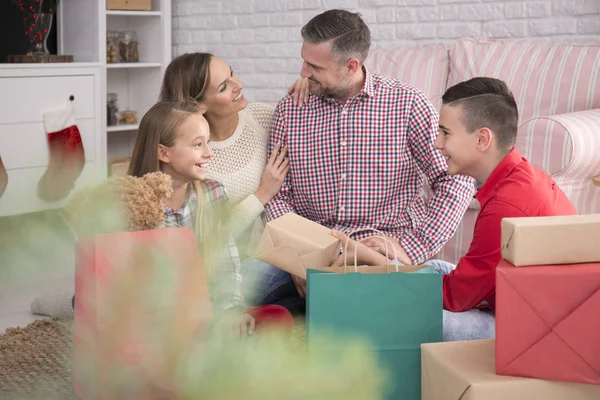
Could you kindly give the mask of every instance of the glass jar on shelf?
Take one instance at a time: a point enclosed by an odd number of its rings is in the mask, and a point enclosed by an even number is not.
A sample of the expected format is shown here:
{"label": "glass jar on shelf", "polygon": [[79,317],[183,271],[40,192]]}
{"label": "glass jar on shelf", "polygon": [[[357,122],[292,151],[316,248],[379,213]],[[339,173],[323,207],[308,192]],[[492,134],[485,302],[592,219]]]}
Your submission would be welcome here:
{"label": "glass jar on shelf", "polygon": [[110,31],[107,33],[106,54],[106,63],[119,63],[119,53],[118,49],[119,43],[119,33],[115,31]]}
{"label": "glass jar on shelf", "polygon": [[124,125],[132,125],[137,123],[137,112],[129,109],[128,107],[127,109],[126,109],[120,113],[119,124]]}
{"label": "glass jar on shelf", "polygon": [[116,93],[107,93],[107,126],[114,126],[118,125],[119,121],[118,114],[119,110],[118,105],[118,98]]}
{"label": "glass jar on shelf", "polygon": [[128,63],[133,62],[139,62],[139,44],[137,35],[135,31],[125,31],[120,33],[119,38],[119,52],[120,62],[124,62]]}

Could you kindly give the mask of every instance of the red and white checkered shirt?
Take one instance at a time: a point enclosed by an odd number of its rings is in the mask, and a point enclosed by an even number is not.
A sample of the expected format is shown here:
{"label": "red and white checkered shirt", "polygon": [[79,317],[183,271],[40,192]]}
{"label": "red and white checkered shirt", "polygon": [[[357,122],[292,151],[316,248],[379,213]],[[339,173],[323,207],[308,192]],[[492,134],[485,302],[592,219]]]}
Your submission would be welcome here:
{"label": "red and white checkered shirt", "polygon": [[[277,142],[287,144],[291,168],[279,193],[265,208],[270,220],[289,212],[293,212],[330,228],[348,233],[356,229],[373,228],[399,240],[413,263],[421,263],[435,255],[454,233],[475,191],[473,179],[462,176],[448,176],[446,160],[434,146],[439,127],[438,113],[422,92],[399,81],[371,74],[365,68],[366,78],[361,92],[341,104],[325,96],[311,96],[303,107],[293,106],[291,96],[287,96],[280,101],[275,111],[269,146],[269,155]],[[434,192],[427,204],[423,197],[425,177]],[[373,234],[359,234],[353,238],[359,239]]]}

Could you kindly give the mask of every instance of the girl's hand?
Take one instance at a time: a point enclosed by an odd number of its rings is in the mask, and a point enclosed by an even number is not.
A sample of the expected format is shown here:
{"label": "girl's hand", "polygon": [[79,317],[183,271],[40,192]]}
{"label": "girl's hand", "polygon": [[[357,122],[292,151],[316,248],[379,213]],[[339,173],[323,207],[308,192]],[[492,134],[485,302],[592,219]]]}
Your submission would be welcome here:
{"label": "girl's hand", "polygon": [[287,147],[281,148],[280,142],[278,143],[272,153],[263,172],[263,175],[259,187],[255,193],[255,195],[262,204],[266,205],[271,199],[277,195],[286,176],[289,170],[289,159],[286,157],[287,153]]}
{"label": "girl's hand", "polygon": [[247,313],[243,313],[243,314],[237,317],[238,318],[233,318],[232,323],[231,330],[233,338],[240,338],[249,335],[253,334],[255,327],[255,319],[251,315]]}
{"label": "girl's hand", "polygon": [[288,90],[288,94],[293,95],[293,103],[295,107],[297,105],[301,107],[307,102],[310,95],[308,79],[306,78],[300,78],[293,84],[292,84]]}
{"label": "girl's hand", "polygon": [[240,308],[245,309],[242,307],[234,307],[224,312],[222,319],[218,322],[219,330],[225,335],[236,339],[250,335],[255,331],[255,319],[249,314],[245,312],[240,313]]}

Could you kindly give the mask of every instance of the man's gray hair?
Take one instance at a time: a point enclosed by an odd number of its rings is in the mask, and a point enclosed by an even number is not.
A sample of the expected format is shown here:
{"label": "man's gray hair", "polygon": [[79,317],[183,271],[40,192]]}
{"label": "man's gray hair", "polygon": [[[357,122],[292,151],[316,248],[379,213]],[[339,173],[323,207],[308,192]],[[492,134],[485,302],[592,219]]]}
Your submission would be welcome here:
{"label": "man's gray hair", "polygon": [[309,43],[316,44],[332,41],[332,56],[337,59],[338,63],[344,63],[352,58],[356,58],[362,65],[368,56],[371,42],[371,34],[369,29],[362,19],[360,14],[338,9],[332,9],[324,12],[314,17],[302,28],[301,33],[303,39]]}

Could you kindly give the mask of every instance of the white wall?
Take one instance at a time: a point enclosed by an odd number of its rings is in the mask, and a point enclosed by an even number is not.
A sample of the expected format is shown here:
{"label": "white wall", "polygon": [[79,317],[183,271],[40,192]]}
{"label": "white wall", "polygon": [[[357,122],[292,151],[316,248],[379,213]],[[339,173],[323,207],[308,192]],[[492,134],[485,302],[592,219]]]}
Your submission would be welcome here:
{"label": "white wall", "polygon": [[593,40],[600,41],[600,0],[538,0],[532,1],[510,0],[173,0],[173,35],[174,55],[195,51],[209,51],[231,63],[246,88],[245,95],[249,100],[275,102],[283,96],[287,88],[299,75],[301,64],[299,55],[301,43],[300,29],[310,18],[329,8],[342,8],[361,12],[372,33],[373,48],[408,47],[431,42],[451,42],[456,38],[468,36],[505,37],[540,37],[552,40],[586,41]]}

